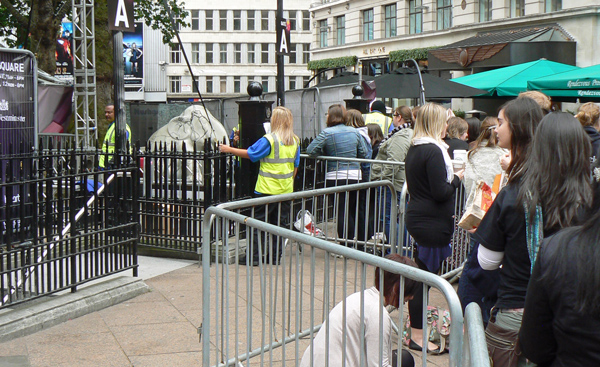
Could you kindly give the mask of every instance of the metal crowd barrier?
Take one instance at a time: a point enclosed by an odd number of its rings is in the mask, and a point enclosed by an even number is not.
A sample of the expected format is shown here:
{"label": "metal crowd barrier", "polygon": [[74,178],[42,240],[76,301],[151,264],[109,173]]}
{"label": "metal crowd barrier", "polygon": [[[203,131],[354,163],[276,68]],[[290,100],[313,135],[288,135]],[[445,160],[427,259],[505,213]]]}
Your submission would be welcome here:
{"label": "metal crowd barrier", "polygon": [[463,367],[490,367],[490,360],[486,342],[481,309],[478,304],[473,302],[467,305],[464,316],[465,328],[465,335],[463,343]]}
{"label": "metal crowd barrier", "polygon": [[[355,244],[343,246],[328,240],[294,230],[292,223],[282,223],[280,215],[272,224],[253,218],[262,205],[278,213],[289,202],[293,208],[317,208],[325,202],[352,191],[386,187],[393,187],[389,181],[381,181],[245,200],[209,208],[204,216],[202,256],[203,276],[203,310],[201,332],[203,355],[203,366],[284,365],[298,366],[306,349],[311,345],[313,338],[322,326],[328,329],[327,316],[332,308],[352,293],[361,292],[373,286],[374,266],[402,276],[400,294],[404,294],[404,279],[408,278],[423,282],[424,291],[434,287],[443,295],[451,315],[449,366],[463,366],[463,316],[456,292],[448,282],[439,276],[407,266],[352,248]],[[279,243],[283,245],[279,265],[271,265],[277,258],[274,250],[255,264],[239,265],[238,261],[248,247],[257,246],[260,250],[271,247],[276,248]],[[470,342],[465,348],[485,348],[485,337],[472,331]],[[390,315],[395,325],[404,325],[406,310],[402,307]],[[383,330],[379,327],[379,355],[382,356]],[[385,251],[402,252],[402,247],[389,246]],[[422,355],[422,365],[426,367],[428,355],[426,351]],[[428,307],[428,291],[424,295],[424,311]],[[476,362],[478,354],[471,350],[471,360]],[[364,362],[365,352],[362,348],[360,354]],[[422,325],[427,326],[425,311]],[[364,303],[360,318],[365,317]],[[395,343],[401,350],[399,339]]]}
{"label": "metal crowd barrier", "polygon": [[[454,232],[450,244],[452,251],[452,255],[442,263],[440,272],[443,277],[452,281],[457,278],[468,255],[470,243],[469,233],[457,225],[465,210],[465,191],[462,184],[456,191],[455,200],[454,223]],[[371,165],[371,182],[376,182],[386,179],[372,174],[372,165],[391,166],[404,166],[404,162],[397,162],[368,159],[332,157],[321,156],[311,157],[305,154],[300,154],[305,163],[301,167],[303,171],[299,176],[302,180],[301,187],[306,189],[324,186],[325,162],[353,162]],[[394,203],[396,195],[399,197],[398,202],[404,204],[396,206],[395,210],[398,214],[398,227],[394,227],[396,236],[390,235],[390,242],[394,246],[401,244],[403,248],[409,249],[415,242],[405,229],[405,218],[406,206],[410,198],[405,182],[401,191],[396,193],[393,187],[389,187],[393,195],[391,199]],[[382,203],[391,200],[387,196],[390,192],[382,192],[376,198],[376,212],[379,216],[382,212]],[[384,232],[380,222],[375,231],[379,235]],[[310,174],[309,170],[320,171],[321,175],[314,173]],[[395,217],[391,217],[391,222],[395,222]],[[407,255],[413,254],[408,251]]]}

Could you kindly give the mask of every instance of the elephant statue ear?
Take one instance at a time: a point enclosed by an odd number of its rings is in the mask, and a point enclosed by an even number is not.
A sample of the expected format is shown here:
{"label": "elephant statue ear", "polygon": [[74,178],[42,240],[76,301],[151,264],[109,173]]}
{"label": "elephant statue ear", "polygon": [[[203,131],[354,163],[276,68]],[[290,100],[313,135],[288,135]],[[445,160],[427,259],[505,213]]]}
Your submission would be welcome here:
{"label": "elephant statue ear", "polygon": [[180,116],[173,119],[169,122],[167,126],[167,130],[169,134],[173,139],[180,140],[185,140],[189,138],[192,132],[192,126]]}

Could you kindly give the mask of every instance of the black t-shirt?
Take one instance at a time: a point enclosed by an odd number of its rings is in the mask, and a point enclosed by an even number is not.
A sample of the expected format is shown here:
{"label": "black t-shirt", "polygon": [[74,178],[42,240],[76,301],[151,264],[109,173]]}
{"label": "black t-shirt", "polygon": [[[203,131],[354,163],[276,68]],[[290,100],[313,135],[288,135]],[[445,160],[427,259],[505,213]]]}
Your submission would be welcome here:
{"label": "black t-shirt", "polygon": [[512,183],[502,189],[486,214],[474,235],[474,239],[489,250],[500,252],[505,252],[500,273],[500,284],[498,292],[498,300],[495,306],[499,309],[523,308],[525,304],[525,298],[531,270],[531,264],[527,248],[525,216],[522,208],[517,207],[517,198],[519,185]]}

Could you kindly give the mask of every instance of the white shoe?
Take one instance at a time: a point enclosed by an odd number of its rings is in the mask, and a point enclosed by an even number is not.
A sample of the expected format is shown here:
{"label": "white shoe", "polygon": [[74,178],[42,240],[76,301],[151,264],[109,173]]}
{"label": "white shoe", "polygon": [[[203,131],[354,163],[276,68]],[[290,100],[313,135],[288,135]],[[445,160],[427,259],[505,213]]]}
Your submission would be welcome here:
{"label": "white shoe", "polygon": [[382,242],[386,242],[387,239],[386,236],[384,232],[376,232],[371,238],[371,240],[382,241]]}

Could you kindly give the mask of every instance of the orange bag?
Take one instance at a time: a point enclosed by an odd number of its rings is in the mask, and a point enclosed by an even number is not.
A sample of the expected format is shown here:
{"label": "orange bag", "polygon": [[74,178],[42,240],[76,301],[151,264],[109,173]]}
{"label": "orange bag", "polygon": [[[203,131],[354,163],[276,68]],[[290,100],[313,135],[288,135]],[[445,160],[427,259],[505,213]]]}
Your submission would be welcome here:
{"label": "orange bag", "polygon": [[462,228],[466,230],[477,228],[487,211],[491,206],[496,196],[492,189],[483,180],[478,181],[474,200],[464,213],[460,220],[458,225]]}

